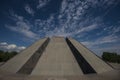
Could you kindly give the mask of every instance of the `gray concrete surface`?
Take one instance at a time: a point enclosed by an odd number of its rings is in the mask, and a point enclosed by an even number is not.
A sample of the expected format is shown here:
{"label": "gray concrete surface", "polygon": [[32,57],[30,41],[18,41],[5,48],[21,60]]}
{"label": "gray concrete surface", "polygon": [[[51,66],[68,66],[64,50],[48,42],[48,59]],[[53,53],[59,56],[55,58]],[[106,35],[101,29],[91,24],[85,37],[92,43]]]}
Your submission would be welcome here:
{"label": "gray concrete surface", "polygon": [[[70,50],[64,38],[52,38],[46,49],[41,57],[38,62],[31,75],[19,74],[14,73],[16,72],[20,69],[23,64],[25,64],[25,63],[46,39],[47,38],[40,40],[20,53],[0,67],[0,80],[120,80],[120,70],[115,70],[108,66],[107,64],[97,57],[91,52],[87,49],[85,48],[78,42],[72,39],[70,39],[72,42],[81,53],[82,51],[82,55],[99,74],[86,74],[88,75],[83,74],[76,60]],[[111,65],[116,66],[116,65],[111,64]],[[7,71],[9,72],[6,72]]]}
{"label": "gray concrete surface", "polygon": [[72,42],[72,43],[77,49],[86,60],[92,67],[93,69],[94,67],[94,70],[98,73],[103,73],[104,72],[113,70],[113,68],[111,67],[99,58],[93,53],[89,50],[86,48],[81,44],[77,41],[71,38],[68,39]]}
{"label": "gray concrete surface", "polygon": [[36,42],[32,45],[17,55],[8,61],[3,65],[0,67],[0,71],[1,70],[9,72],[16,73],[26,62],[33,54],[41,45],[47,38],[43,38],[45,39],[42,39]]}
{"label": "gray concrete surface", "polygon": [[120,70],[120,63],[118,63],[106,62],[109,64],[115,69]]}
{"label": "gray concrete surface", "polygon": [[1,66],[6,62],[0,62],[0,66]]}
{"label": "gray concrete surface", "polygon": [[44,75],[48,76],[52,75],[53,76],[59,76],[74,75],[83,75],[83,74],[77,62],[69,48],[64,38],[58,37],[53,37],[55,38],[51,38],[51,40],[46,48],[46,49],[41,57],[38,62],[36,66],[32,72],[31,75],[41,75],[45,76]]}
{"label": "gray concrete surface", "polygon": [[115,71],[111,71],[104,73],[100,74],[96,74],[84,75],[74,76],[76,75],[72,76],[73,75],[69,76],[42,76],[38,75],[40,76],[27,75],[13,74],[7,74],[1,75],[0,73],[0,80],[120,80],[120,76],[119,78],[120,74],[120,71],[117,71],[113,70]]}

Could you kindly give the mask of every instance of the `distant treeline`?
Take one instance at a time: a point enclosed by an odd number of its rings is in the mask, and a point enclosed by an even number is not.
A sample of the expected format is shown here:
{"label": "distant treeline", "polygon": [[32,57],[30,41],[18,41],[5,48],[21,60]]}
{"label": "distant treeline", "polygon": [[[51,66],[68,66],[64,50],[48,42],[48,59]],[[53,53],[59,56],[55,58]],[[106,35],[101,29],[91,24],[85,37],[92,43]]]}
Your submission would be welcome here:
{"label": "distant treeline", "polygon": [[7,52],[0,50],[0,62],[5,62],[17,54],[18,53],[14,51],[12,52]]}
{"label": "distant treeline", "polygon": [[[117,53],[103,52],[102,57],[103,60],[109,62],[120,63],[120,55],[117,54]],[[0,62],[5,62],[17,54],[18,54],[18,53],[14,51],[12,52],[7,52],[0,50]]]}
{"label": "distant treeline", "polygon": [[117,63],[120,63],[120,55],[119,55],[116,53],[104,52],[103,51],[102,58],[104,61],[105,61]]}

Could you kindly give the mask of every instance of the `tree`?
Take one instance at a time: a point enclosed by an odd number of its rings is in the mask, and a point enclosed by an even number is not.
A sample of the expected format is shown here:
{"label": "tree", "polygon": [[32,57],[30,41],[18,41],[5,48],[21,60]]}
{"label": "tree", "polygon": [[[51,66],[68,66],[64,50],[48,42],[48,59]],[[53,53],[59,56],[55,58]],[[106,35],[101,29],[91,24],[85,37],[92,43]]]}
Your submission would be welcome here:
{"label": "tree", "polygon": [[105,62],[106,61],[111,62],[120,63],[120,55],[117,55],[117,53],[104,52],[103,51],[102,58]]}
{"label": "tree", "polygon": [[14,51],[12,52],[5,52],[1,50],[0,51],[0,62],[5,62],[17,54],[18,53]]}

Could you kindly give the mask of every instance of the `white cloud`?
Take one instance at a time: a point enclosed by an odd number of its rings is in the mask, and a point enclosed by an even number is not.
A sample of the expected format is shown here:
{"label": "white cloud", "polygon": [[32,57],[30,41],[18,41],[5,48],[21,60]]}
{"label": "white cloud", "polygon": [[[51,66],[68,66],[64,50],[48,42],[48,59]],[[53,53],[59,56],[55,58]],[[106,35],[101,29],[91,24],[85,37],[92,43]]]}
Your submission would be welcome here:
{"label": "white cloud", "polygon": [[32,25],[26,20],[21,16],[16,15],[18,14],[13,14],[12,17],[12,19],[16,21],[16,22],[15,26],[7,25],[6,26],[7,28],[11,30],[19,33],[23,35],[28,38],[37,39],[40,37],[35,33],[32,31],[31,30]]}
{"label": "white cloud", "polygon": [[21,46],[17,48],[19,49],[17,50],[23,50],[27,47]]}
{"label": "white cloud", "polygon": [[120,26],[113,26],[113,28],[111,32],[114,34],[118,32],[120,32]]}
{"label": "white cloud", "polygon": [[81,33],[87,32],[91,31],[95,29],[99,26],[99,23],[96,22],[100,19],[98,18],[99,19],[94,18],[90,18],[88,17],[85,19],[82,17],[86,12],[90,6],[91,4],[90,2],[90,5],[88,0],[84,1],[76,0],[72,1],[68,0],[63,0],[61,6],[58,18],[58,24],[59,22],[58,29],[58,33],[63,35],[64,34],[66,36],[75,36],[77,34],[83,35]]}
{"label": "white cloud", "polygon": [[120,45],[111,45],[113,46],[100,47],[93,46],[92,48],[89,48],[97,54],[97,55],[101,56],[103,52],[114,52],[120,55]]}
{"label": "white cloud", "polygon": [[93,24],[86,27],[83,27],[75,32],[75,34],[78,34],[79,33],[91,31],[99,27],[98,26],[97,24]]}
{"label": "white cloud", "polygon": [[[101,31],[96,32],[95,37],[98,33],[98,35],[102,36],[95,40],[94,37],[92,41],[86,41],[82,42],[82,43],[91,48],[95,47],[102,44],[109,43],[114,43],[120,40],[118,36],[114,35],[119,32],[120,32],[120,27],[117,26],[117,27],[112,26],[106,27],[102,21],[102,19],[104,15],[104,13],[103,12],[103,16],[94,17],[90,15],[91,14],[86,12],[90,10],[89,9],[101,7],[99,8],[102,9],[106,11],[105,15],[107,14],[114,4],[115,6],[116,4],[119,0],[81,0],[62,0],[62,1],[61,5],[60,10],[57,14],[59,15],[57,16],[56,17],[56,13],[51,14],[49,18],[45,20],[39,19],[39,18],[34,20],[34,21],[31,25],[28,20],[24,19],[24,17],[23,16],[19,16],[16,14],[12,13],[11,16],[13,20],[15,20],[16,23],[15,26],[7,25],[8,28],[13,31],[20,33],[26,37],[28,38],[37,39],[41,36],[50,36],[48,37],[55,36],[60,36],[69,37],[67,36],[75,37],[73,36],[81,38],[81,35],[83,38],[85,33],[90,36],[94,36],[95,35],[91,35],[87,34],[87,33],[96,29],[98,29]],[[51,0],[39,0],[39,4],[37,5],[37,9],[40,9],[46,6],[50,1]],[[26,4],[25,9],[29,14],[34,15],[35,12],[34,11],[28,4],[27,6]],[[33,28],[38,33],[39,33],[40,36],[37,36],[39,35],[34,32],[33,33]],[[16,47],[15,46],[15,45],[10,46],[10,48]],[[19,47],[19,49],[25,48],[23,47]],[[102,34],[106,34],[107,36],[102,35]],[[6,45],[6,43],[3,43],[1,44]],[[87,37],[86,35],[85,37]]]}
{"label": "white cloud", "polygon": [[6,42],[0,42],[0,49],[6,51],[15,51],[19,52],[25,49],[27,47],[22,46],[18,46],[14,44],[9,44]]}
{"label": "white cloud", "polygon": [[85,45],[89,46],[93,46],[107,43],[112,43],[119,42],[120,40],[118,36],[114,35],[106,35],[108,36],[104,36],[97,39],[93,41],[83,41],[82,43]]}
{"label": "white cloud", "polygon": [[[97,29],[99,25],[100,24],[96,22],[99,21],[100,18],[91,18],[87,17],[87,19],[85,19],[81,16],[85,14],[90,5],[88,2],[88,0],[84,1],[76,0],[72,1],[68,0],[63,0],[61,4],[60,11],[58,17],[57,17],[53,15],[52,15],[46,20],[36,19],[34,23],[35,24],[35,28],[34,29],[38,32],[40,33],[38,34],[45,34],[45,36],[66,36],[64,37],[69,36],[76,36],[76,34],[84,35],[82,34],[85,32],[87,32]],[[44,7],[41,5],[45,4],[45,5],[51,0],[44,0],[46,1],[39,0],[40,5],[38,5],[39,8]],[[57,24],[55,23],[57,20]]]}
{"label": "white cloud", "polygon": [[95,1],[91,0],[86,0],[87,3],[91,3],[91,6],[94,7],[100,7],[106,9],[107,9],[111,6],[116,5],[114,4],[118,3],[119,0],[93,0]]}
{"label": "white cloud", "polygon": [[64,11],[67,7],[68,3],[67,5],[67,0],[63,0],[62,3],[61,8],[61,12],[65,12]]}
{"label": "white cloud", "polygon": [[[106,52],[104,51],[109,52],[115,52],[119,54],[120,54],[120,45],[115,43],[118,43],[120,41],[119,37],[114,35],[106,35],[108,36],[101,37],[97,39],[94,41],[86,41],[80,42],[83,44],[88,47],[88,48],[94,52],[98,55],[101,56],[103,52]],[[109,46],[109,45],[113,43],[115,45]],[[100,46],[103,45],[106,44],[106,46],[102,47]]]}
{"label": "white cloud", "polygon": [[6,47],[8,50],[15,49],[17,46],[15,44],[11,44]]}
{"label": "white cloud", "polygon": [[56,28],[52,31],[50,31],[46,32],[46,36],[53,37],[51,36],[56,36],[67,37],[73,35],[71,33],[63,32],[65,31],[58,28]]}
{"label": "white cloud", "polygon": [[97,25],[95,24],[91,24],[93,25],[90,25],[86,27],[81,27],[79,30],[78,28],[75,32],[74,30],[70,32],[71,31],[67,32],[66,33],[66,29],[63,27],[64,28],[60,28],[56,27],[54,30],[50,31],[46,31],[46,36],[50,36],[48,37],[55,36],[61,36],[65,37],[74,36],[77,34],[79,34],[83,35],[84,32],[88,32],[93,30],[97,28]]}
{"label": "white cloud", "polygon": [[[115,35],[106,35],[108,36],[104,36],[97,39],[93,41],[86,41],[80,42],[85,45],[86,45],[86,46],[97,54],[101,56],[102,52],[106,51],[111,52],[118,52],[116,53],[120,54],[120,45],[115,43],[118,43],[120,41],[119,37]],[[112,43],[116,44],[115,45],[109,46],[108,45]],[[99,45],[105,45],[103,44],[108,44],[106,46],[102,47]]]}
{"label": "white cloud", "polygon": [[48,4],[48,2],[51,0],[39,0],[39,4],[37,6],[38,10],[39,9],[43,7]]}
{"label": "white cloud", "polygon": [[24,17],[22,16],[18,16],[18,15],[13,12],[15,11],[10,11],[10,16],[9,17],[14,21],[23,21],[24,19]]}
{"label": "white cloud", "polygon": [[115,35],[109,35],[104,37],[101,39],[96,40],[99,41],[101,42],[99,43],[109,43],[118,41],[120,39]]}
{"label": "white cloud", "polygon": [[[101,19],[100,18],[96,18],[90,17],[88,16],[85,20],[83,16],[91,6],[94,7],[93,5],[98,5],[99,1],[99,0],[94,1],[90,0],[81,1],[79,0],[63,0],[61,4],[61,5],[58,17],[57,17],[52,14],[51,15],[47,20],[35,19],[34,23],[32,24],[35,25],[34,28],[34,30],[40,34],[44,34],[46,36],[76,36],[76,34],[81,34],[78,36],[83,35],[84,32],[87,32],[97,29],[101,23],[99,23],[97,22]],[[14,15],[12,16],[17,18],[16,26],[18,26],[19,27],[11,26],[10,28],[11,30],[21,33],[25,36],[31,38],[36,38],[39,36],[32,31],[31,30],[31,24],[25,20],[22,16],[19,16],[15,14],[12,14]],[[47,5],[50,1],[51,0],[39,0],[39,4],[37,6],[38,10],[39,9]],[[34,14],[35,13],[29,5],[26,5],[25,7],[26,11],[30,14]],[[101,5],[103,4],[107,4],[108,2],[109,1],[101,2],[100,0]],[[57,24],[55,23],[57,20]]]}
{"label": "white cloud", "polygon": [[0,42],[0,45],[4,45],[3,46],[8,44],[6,42],[2,42],[1,44]]}
{"label": "white cloud", "polygon": [[25,8],[26,12],[33,16],[34,16],[34,12],[35,13],[31,7],[27,4],[26,6],[25,4]]}
{"label": "white cloud", "polygon": [[[38,33],[43,35],[44,36],[73,36],[71,37],[78,35],[79,33],[79,37],[85,33],[85,32],[89,32],[93,30],[97,29],[101,26],[98,26],[103,23],[100,23],[101,17],[94,18],[88,14],[87,17],[83,17],[84,14],[86,14],[90,7],[94,7],[99,4],[97,3],[103,3],[100,5],[107,4],[108,2],[108,0],[104,2],[97,0],[96,1],[90,0],[83,0],[85,1],[77,0],[63,0],[61,4],[60,10],[58,16],[51,14],[49,18],[45,20],[39,19],[35,19],[33,24],[31,25],[28,21],[24,19],[24,17],[14,14],[14,15],[12,16],[17,18],[16,26],[18,27],[12,26],[9,28],[12,30],[18,32],[22,34],[27,37],[32,38],[36,38],[39,36],[34,32],[32,31],[33,27],[32,25],[35,25],[34,26],[34,30]],[[39,4],[37,6],[38,10],[39,9],[47,5],[50,1],[51,0],[39,0]],[[28,13],[31,13],[31,9],[32,10],[29,5],[26,5],[26,10],[28,10]],[[111,0],[113,1],[115,0]],[[101,7],[103,7],[102,5]],[[57,25],[56,23],[57,21]],[[32,26],[32,29],[31,27]]]}

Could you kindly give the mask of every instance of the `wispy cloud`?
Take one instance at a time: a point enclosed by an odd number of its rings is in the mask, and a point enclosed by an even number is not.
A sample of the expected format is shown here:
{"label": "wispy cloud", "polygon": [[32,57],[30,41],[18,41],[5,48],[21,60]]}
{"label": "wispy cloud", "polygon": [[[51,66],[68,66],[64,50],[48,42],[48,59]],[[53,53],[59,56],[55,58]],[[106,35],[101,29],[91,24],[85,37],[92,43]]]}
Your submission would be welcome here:
{"label": "wispy cloud", "polygon": [[60,11],[58,17],[59,24],[58,26],[62,28],[59,29],[58,27],[59,31],[59,34],[61,31],[62,35],[64,33],[70,36],[76,36],[76,34],[78,34],[83,35],[80,33],[89,32],[98,28],[99,28],[102,23],[99,22],[103,19],[99,17],[97,17],[95,18],[88,14],[87,17],[84,17],[84,16],[92,5],[94,3],[95,6],[95,3],[91,1],[93,0],[87,0],[83,1],[77,0],[71,1],[67,0],[63,0],[62,4],[61,5]]}
{"label": "wispy cloud", "polygon": [[120,40],[118,36],[114,35],[109,35],[100,37],[99,38],[92,41],[83,41],[82,43],[85,45],[89,46],[93,46],[102,44],[111,43],[119,42]]}
{"label": "wispy cloud", "polygon": [[26,6],[25,4],[25,9],[27,13],[33,16],[34,16],[34,12],[35,13],[31,7],[27,4]]}
{"label": "wispy cloud", "polygon": [[0,49],[6,51],[15,51],[19,52],[25,49],[27,47],[22,46],[18,46],[15,44],[9,44],[6,42],[0,42]]}
{"label": "wispy cloud", "polygon": [[39,4],[37,6],[38,10],[39,9],[45,6],[46,4],[47,6],[47,3],[51,0],[39,0]]}
{"label": "wispy cloud", "polygon": [[[85,45],[90,49],[97,53],[98,54],[102,54],[102,52],[107,51],[114,52],[118,52],[116,53],[120,54],[120,45],[115,43],[119,43],[120,39],[118,36],[114,35],[106,35],[108,36],[103,36],[99,38],[94,40],[95,41],[86,41],[80,42]],[[109,45],[110,44],[115,44],[117,45],[106,46]],[[101,45],[105,45],[106,43],[107,45],[103,47],[101,47]]]}
{"label": "wispy cloud", "polygon": [[[15,17],[12,19],[16,19],[16,26],[9,26],[9,30],[10,29],[17,32],[21,33],[27,37],[32,38],[36,38],[37,34],[30,29],[33,29],[33,24],[34,26],[34,31],[45,36],[66,36],[71,36],[73,37],[79,34],[79,36],[86,32],[89,32],[94,30],[100,28],[100,25],[104,23],[99,21],[102,21],[102,17],[94,17],[88,14],[85,17],[85,15],[90,8],[91,7],[104,7],[102,6],[101,5],[105,5],[105,3],[107,7],[113,4],[111,3],[115,1],[115,0],[108,1],[108,0],[99,1],[99,0],[94,1],[92,0],[86,0],[82,1],[78,0],[71,1],[73,0],[63,0],[61,4],[60,11],[59,11],[57,16],[53,14],[49,15],[51,16],[47,18],[49,19],[44,20],[37,18],[39,19],[34,19],[33,23],[32,24],[22,16],[18,16],[17,14],[13,14],[12,17]],[[39,0],[39,4],[37,6],[38,9],[42,8],[50,2],[50,0]],[[25,7],[25,9],[29,14],[34,15],[35,12],[32,9],[29,5],[28,3]],[[99,3],[100,5],[98,5]],[[103,28],[102,26],[101,28]]]}
{"label": "wispy cloud", "polygon": [[81,29],[77,30],[78,31],[74,33],[76,34],[84,32],[88,32],[96,29],[97,27],[98,29],[98,25],[97,24],[93,24],[91,25],[90,25],[86,27],[82,27]]}
{"label": "wispy cloud", "polygon": [[[76,34],[80,34],[82,33],[91,31],[97,29],[101,23],[98,23],[99,19],[98,17],[98,19],[91,17],[89,19],[89,15],[86,16],[88,16],[85,20],[83,16],[84,16],[89,8],[90,7],[94,5],[98,5],[99,1],[99,0],[94,1],[90,0],[81,1],[79,0],[69,1],[71,0],[63,0],[61,4],[60,10],[58,15],[57,17],[53,15],[50,16],[47,20],[35,19],[34,22],[35,27],[34,27],[37,32],[39,32],[39,34],[45,34],[45,36],[56,36],[54,35],[63,36],[75,36]],[[45,6],[46,5],[51,1],[49,0],[39,0],[39,5],[37,5],[37,9],[38,7],[39,9]],[[109,3],[107,2],[109,1],[103,2],[100,1],[100,3],[105,4]],[[57,19],[57,25],[56,23],[55,19],[56,21]],[[101,7],[103,7],[102,5]],[[55,33],[57,34],[54,34]]]}
{"label": "wispy cloud", "polygon": [[111,34],[115,34],[119,32],[120,32],[120,26],[113,26],[111,27],[112,31],[111,29]]}
{"label": "wispy cloud", "polygon": [[26,20],[21,16],[16,15],[18,14],[13,14],[11,18],[14,20],[15,20],[16,24],[15,22],[15,26],[9,25],[5,25],[7,28],[13,31],[20,33],[25,36],[25,37],[34,39],[38,39],[39,37],[37,34],[32,31],[31,32],[31,27],[34,25],[32,25]]}
{"label": "wispy cloud", "polygon": [[89,47],[92,51],[94,51],[97,55],[101,56],[103,52],[114,52],[118,54],[120,54],[120,45],[118,44],[115,45],[102,47],[97,46]]}
{"label": "wispy cloud", "polygon": [[[118,35],[114,35],[120,32],[120,27],[112,25],[110,26],[106,25],[103,21],[104,16],[107,15],[111,8],[116,5],[119,1],[119,0],[80,0],[62,0],[62,2],[59,11],[55,13],[49,14],[50,16],[46,19],[42,19],[38,17],[36,20],[36,18],[32,18],[34,19],[29,21],[30,20],[25,19],[25,15],[24,17],[13,13],[11,15],[11,19],[15,21],[15,26],[11,25],[5,25],[11,30],[17,32],[23,35],[28,38],[37,39],[43,36],[51,37],[52,36],[61,36],[68,37],[68,36],[77,38],[81,39],[81,37],[84,37],[84,42],[81,42],[84,44],[88,46],[89,47],[95,47],[103,44],[114,43],[119,41],[120,40]],[[36,11],[37,9],[38,13],[41,8],[47,8],[45,7],[48,3],[49,5],[50,0],[39,0],[38,4],[36,6]],[[35,15],[31,17],[37,16],[34,14],[36,13],[33,9],[28,3],[26,6],[25,4],[25,10],[31,15]],[[103,13],[98,16],[94,15],[93,17],[92,13],[94,13],[94,9],[101,9],[106,12],[104,13]],[[88,33],[94,33],[94,30],[96,34],[91,35]],[[90,40],[91,39],[85,39],[90,37],[94,37]],[[89,12],[90,11],[92,12]],[[31,22],[33,23],[30,23]]]}

